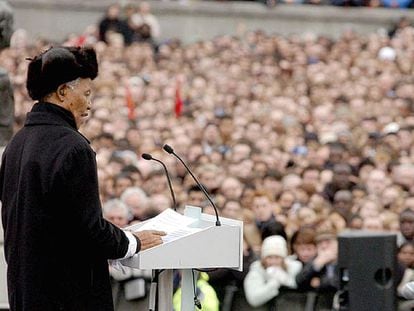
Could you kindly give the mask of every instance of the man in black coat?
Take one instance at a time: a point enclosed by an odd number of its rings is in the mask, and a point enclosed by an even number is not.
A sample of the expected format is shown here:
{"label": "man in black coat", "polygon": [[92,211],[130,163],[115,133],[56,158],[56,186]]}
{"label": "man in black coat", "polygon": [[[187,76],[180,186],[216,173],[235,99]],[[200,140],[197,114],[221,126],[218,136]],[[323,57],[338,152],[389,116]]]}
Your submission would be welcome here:
{"label": "man in black coat", "polygon": [[99,197],[95,155],[87,139],[78,132],[79,127],[88,115],[91,105],[91,93],[92,81],[97,75],[97,63],[95,51],[89,48],[76,48],[59,47],[50,49],[31,60],[28,70],[27,85],[28,92],[32,99],[38,101],[28,115],[24,126],[9,143],[4,153],[0,173],[0,196],[2,203],[2,220],[4,228],[10,310],[46,311],[50,310],[97,311],[113,310],[107,260],[131,257],[137,252],[162,243],[162,231],[145,231],[136,233],[124,232],[103,219]]}

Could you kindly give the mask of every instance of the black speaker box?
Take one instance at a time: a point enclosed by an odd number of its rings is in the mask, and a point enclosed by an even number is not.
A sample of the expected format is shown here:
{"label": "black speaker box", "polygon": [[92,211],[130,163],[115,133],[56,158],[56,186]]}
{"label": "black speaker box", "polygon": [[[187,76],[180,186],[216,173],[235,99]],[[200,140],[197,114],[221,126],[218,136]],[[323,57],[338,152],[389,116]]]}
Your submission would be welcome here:
{"label": "black speaker box", "polygon": [[350,231],[339,235],[338,238],[339,245],[338,266],[340,286],[339,296],[339,310],[344,311],[393,311],[397,310],[396,289],[397,284],[394,281],[397,269],[396,253],[397,255],[396,234],[358,231]]}

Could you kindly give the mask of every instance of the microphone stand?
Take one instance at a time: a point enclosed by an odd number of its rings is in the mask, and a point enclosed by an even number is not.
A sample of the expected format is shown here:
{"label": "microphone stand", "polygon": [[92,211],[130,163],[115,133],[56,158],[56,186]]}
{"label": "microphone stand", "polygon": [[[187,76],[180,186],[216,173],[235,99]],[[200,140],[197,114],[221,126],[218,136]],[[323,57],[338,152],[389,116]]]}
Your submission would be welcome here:
{"label": "microphone stand", "polygon": [[177,205],[174,191],[172,185],[170,176],[166,166],[162,161],[157,159],[153,157],[152,156],[151,154],[143,153],[142,156],[143,159],[148,160],[153,160],[161,164],[163,167],[166,174],[168,184],[171,194],[173,202],[173,208],[175,212],[176,210]]}
{"label": "microphone stand", "polygon": [[158,311],[158,305],[157,301],[158,295],[158,278],[160,271],[158,270],[153,270],[152,273],[151,283],[150,287],[149,302],[149,311]]}
{"label": "microphone stand", "polygon": [[202,191],[213,207],[215,212],[216,220],[216,226],[221,226],[216,205],[215,204],[209,195],[204,187],[198,180],[194,175],[190,169],[182,159],[174,152],[173,148],[166,144],[162,147],[167,153],[172,154],[181,162],[192,177],[195,181],[198,186]]}

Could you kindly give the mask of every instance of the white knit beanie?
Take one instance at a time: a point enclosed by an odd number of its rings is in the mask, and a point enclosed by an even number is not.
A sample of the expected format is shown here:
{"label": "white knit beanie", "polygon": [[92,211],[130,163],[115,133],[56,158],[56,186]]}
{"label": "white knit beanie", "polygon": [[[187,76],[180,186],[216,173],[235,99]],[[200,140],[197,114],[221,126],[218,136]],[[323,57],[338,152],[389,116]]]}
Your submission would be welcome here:
{"label": "white knit beanie", "polygon": [[279,256],[285,258],[287,255],[287,245],[285,240],[283,237],[276,235],[272,236],[270,236],[265,239],[262,244],[261,253],[261,258],[264,258],[268,256],[274,255]]}

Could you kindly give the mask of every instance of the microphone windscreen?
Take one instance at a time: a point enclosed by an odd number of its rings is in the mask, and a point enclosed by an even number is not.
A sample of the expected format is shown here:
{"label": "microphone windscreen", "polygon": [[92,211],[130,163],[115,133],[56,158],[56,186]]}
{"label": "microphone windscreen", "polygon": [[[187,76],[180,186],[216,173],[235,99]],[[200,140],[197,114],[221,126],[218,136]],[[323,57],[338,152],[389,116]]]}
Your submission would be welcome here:
{"label": "microphone windscreen", "polygon": [[151,160],[152,158],[152,156],[150,154],[144,153],[143,152],[142,157],[143,159],[147,160]]}
{"label": "microphone windscreen", "polygon": [[173,148],[166,144],[163,146],[163,149],[170,154],[172,154],[174,152]]}

